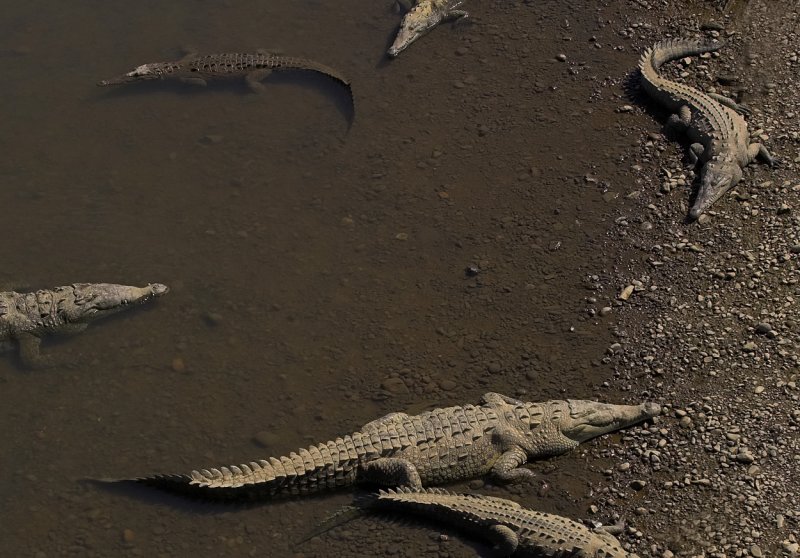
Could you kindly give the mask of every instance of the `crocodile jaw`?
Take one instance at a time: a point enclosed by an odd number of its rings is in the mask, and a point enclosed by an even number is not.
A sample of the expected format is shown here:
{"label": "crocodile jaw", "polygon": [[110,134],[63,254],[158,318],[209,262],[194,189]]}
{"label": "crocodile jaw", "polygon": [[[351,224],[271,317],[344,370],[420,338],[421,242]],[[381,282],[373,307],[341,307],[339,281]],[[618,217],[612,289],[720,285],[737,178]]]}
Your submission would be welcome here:
{"label": "crocodile jaw", "polygon": [[562,417],[559,424],[563,435],[579,443],[583,442],[598,436],[628,427],[659,415],[661,411],[661,407],[655,403],[649,402],[638,405],[616,405],[584,400],[568,400],[569,414]]}
{"label": "crocodile jaw", "polygon": [[415,41],[424,35],[441,22],[442,16],[439,10],[434,10],[432,2],[424,2],[415,5],[403,18],[397,35],[393,44],[388,50],[388,56],[394,57],[407,48]]}
{"label": "crocodile jaw", "polygon": [[71,304],[65,305],[63,310],[67,323],[86,323],[118,312],[161,296],[169,292],[169,288],[162,284],[154,283],[141,288],[132,286],[102,283],[80,283],[72,285],[75,300]]}
{"label": "crocodile jaw", "polygon": [[144,64],[125,74],[108,80],[102,80],[97,83],[98,86],[106,86],[123,84],[135,81],[139,81],[157,79],[161,78],[161,72],[156,71],[161,64]]}
{"label": "crocodile jaw", "polygon": [[696,220],[740,180],[742,176],[742,171],[738,164],[734,162],[710,160],[701,170],[701,181],[697,196],[688,216],[691,221]]}

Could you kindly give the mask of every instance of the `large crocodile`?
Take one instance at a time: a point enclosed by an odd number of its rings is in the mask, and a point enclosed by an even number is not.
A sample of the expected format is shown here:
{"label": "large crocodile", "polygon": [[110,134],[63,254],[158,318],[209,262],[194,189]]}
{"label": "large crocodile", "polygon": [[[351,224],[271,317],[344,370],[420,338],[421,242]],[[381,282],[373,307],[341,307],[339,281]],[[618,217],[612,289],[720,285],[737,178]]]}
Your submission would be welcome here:
{"label": "large crocodile", "polygon": [[346,508],[336,514],[306,539],[317,535],[364,512],[410,514],[452,527],[468,535],[493,545],[492,557],[509,556],[539,558],[544,557],[627,558],[631,555],[624,550],[616,538],[602,529],[591,529],[580,523],[561,516],[530,510],[511,500],[474,494],[458,494],[435,488],[428,489],[402,487],[395,489],[381,490],[376,493],[357,498],[355,506]]}
{"label": "large crocodile", "polygon": [[263,91],[262,81],[273,71],[286,69],[314,71],[328,77],[345,87],[350,98],[351,106],[353,101],[350,81],[335,69],[315,61],[299,57],[285,56],[266,53],[223,53],[206,55],[190,54],[177,61],[146,63],[120,76],[98,82],[97,86],[108,86],[140,81],[163,79],[172,79],[191,84],[206,85],[207,80],[223,78],[242,78],[253,91]]}
{"label": "large crocodile", "polygon": [[486,393],[479,406],[469,405],[437,409],[414,416],[403,413],[392,413],[366,424],[357,432],[280,457],[240,465],[193,471],[189,474],[159,475],[121,481],[142,483],[193,496],[215,499],[245,499],[254,500],[315,493],[362,483],[388,487],[405,486],[420,487],[424,485],[454,482],[491,473],[495,479],[506,482],[523,481],[536,475],[530,470],[520,466],[528,461],[561,454],[594,437],[641,422],[660,414],[660,407],[653,403],[630,406],[579,400],[557,400],[540,403],[522,402],[497,393]]}
{"label": "large crocodile", "polygon": [[56,365],[56,361],[39,353],[41,337],[51,334],[70,334],[83,331],[90,322],[161,296],[168,292],[168,287],[158,283],[140,287],[102,283],[77,283],[72,285],[26,293],[0,292],[0,349],[9,350],[15,341],[18,345],[22,362],[28,367],[37,368]]}
{"label": "large crocodile", "polygon": [[684,39],[673,39],[657,43],[643,54],[639,63],[642,87],[649,96],[672,112],[667,126],[686,133],[692,142],[690,153],[695,163],[701,163],[699,190],[688,217],[694,221],[743,177],[742,169],[759,157],[772,166],[777,162],[762,144],[750,141],[747,124],[740,113],[746,113],[746,109],[732,100],[721,95],[702,92],[692,87],[669,80],[660,76],[657,70],[664,64],[672,60],[718,50],[723,44]]}
{"label": "large crocodile", "polygon": [[468,17],[468,13],[460,8],[465,0],[417,0],[414,6],[409,9],[403,18],[397,36],[388,51],[389,56],[394,57],[407,48],[415,41],[427,33],[443,21],[452,20]]}

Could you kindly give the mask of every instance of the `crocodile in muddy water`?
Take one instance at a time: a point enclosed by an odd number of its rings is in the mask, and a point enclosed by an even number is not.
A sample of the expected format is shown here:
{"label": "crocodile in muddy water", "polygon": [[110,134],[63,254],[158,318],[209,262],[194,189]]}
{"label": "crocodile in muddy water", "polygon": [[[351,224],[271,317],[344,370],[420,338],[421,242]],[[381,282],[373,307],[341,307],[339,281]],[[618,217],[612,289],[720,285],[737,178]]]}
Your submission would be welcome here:
{"label": "crocodile in muddy water", "polygon": [[626,558],[630,556],[615,537],[601,529],[591,529],[580,523],[561,516],[530,510],[511,500],[474,494],[458,494],[435,488],[427,489],[402,487],[395,489],[382,490],[374,494],[357,498],[356,505],[338,512],[319,529],[312,533],[312,537],[326,531],[362,513],[374,512],[405,516],[409,515],[451,527],[473,538],[493,545],[491,556],[540,557],[565,557]]}
{"label": "crocodile in muddy water", "polygon": [[660,76],[657,70],[664,64],[672,60],[718,50],[723,44],[681,39],[673,39],[657,43],[642,55],[639,65],[642,87],[649,96],[672,113],[667,126],[686,134],[692,142],[690,152],[695,164],[701,163],[699,191],[689,213],[689,218],[695,220],[743,178],[742,169],[759,157],[771,165],[775,165],[775,160],[761,143],[751,142],[747,124],[741,115],[746,109],[727,97],[702,92],[692,87],[669,80]]}
{"label": "crocodile in muddy water", "polygon": [[452,20],[468,17],[468,13],[460,8],[465,0],[419,0],[408,11],[403,18],[397,36],[388,51],[388,56],[395,57],[418,39],[426,34],[443,21]]}
{"label": "crocodile in muddy water", "polygon": [[300,70],[316,72],[330,78],[346,89],[352,110],[353,100],[350,80],[343,76],[338,70],[312,60],[299,57],[286,56],[263,53],[244,54],[240,53],[207,54],[206,55],[190,54],[177,61],[159,62],[143,64],[120,76],[98,82],[97,86],[110,86],[142,81],[171,79],[186,83],[205,86],[208,80],[227,78],[236,78],[243,79],[251,90],[259,92],[265,88],[261,82],[273,71],[284,70]]}
{"label": "crocodile in muddy water", "polygon": [[256,461],[240,465],[192,471],[188,474],[162,475],[108,482],[137,482],[196,497],[227,500],[255,500],[311,494],[359,484],[387,487],[408,486],[415,487],[460,481],[489,474],[501,482],[526,481],[536,476],[531,470],[521,466],[527,462],[565,453],[587,440],[646,420],[660,414],[660,407],[653,403],[634,405],[618,405],[582,400],[559,400],[537,403],[520,401],[495,393],[486,393],[479,406],[469,405],[437,409],[414,416],[403,413],[392,413],[369,423],[356,432],[326,443],[314,445],[282,457]]}
{"label": "crocodile in muddy water", "polygon": [[141,287],[102,283],[78,283],[27,293],[0,292],[0,349],[11,349],[15,341],[18,345],[22,363],[31,369],[57,365],[52,357],[40,355],[41,337],[53,334],[70,334],[84,331],[90,322],[146,302],[166,294],[169,290],[166,286],[156,283]]}

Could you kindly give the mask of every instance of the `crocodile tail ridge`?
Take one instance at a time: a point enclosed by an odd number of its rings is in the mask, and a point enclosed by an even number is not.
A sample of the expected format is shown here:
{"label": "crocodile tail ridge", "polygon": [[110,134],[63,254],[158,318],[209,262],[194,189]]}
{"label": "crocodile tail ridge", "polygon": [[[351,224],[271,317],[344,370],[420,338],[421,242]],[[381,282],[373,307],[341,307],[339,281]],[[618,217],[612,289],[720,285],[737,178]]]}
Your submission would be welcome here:
{"label": "crocodile tail ridge", "polygon": [[136,482],[182,495],[203,499],[229,501],[253,501],[312,494],[352,485],[355,481],[360,454],[353,445],[352,436],[345,436],[334,441],[304,448],[278,458],[272,457],[244,464],[192,471],[188,474],[162,474],[131,479]]}
{"label": "crocodile tail ridge", "polygon": [[649,67],[656,70],[666,63],[673,60],[688,56],[692,56],[715,51],[721,49],[725,43],[721,41],[714,42],[698,39],[673,38],[660,41],[647,49],[642,55],[639,62],[639,68],[643,71]]}

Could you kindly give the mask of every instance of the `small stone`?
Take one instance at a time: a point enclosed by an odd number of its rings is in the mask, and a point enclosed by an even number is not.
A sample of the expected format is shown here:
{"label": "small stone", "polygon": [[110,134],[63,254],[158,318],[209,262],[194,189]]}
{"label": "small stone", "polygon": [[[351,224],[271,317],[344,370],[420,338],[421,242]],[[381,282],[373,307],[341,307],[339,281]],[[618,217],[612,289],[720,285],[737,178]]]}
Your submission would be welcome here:
{"label": "small stone", "polygon": [[623,289],[618,298],[621,300],[626,301],[628,300],[634,291],[634,285],[628,285]]}
{"label": "small stone", "polygon": [[758,545],[755,544],[750,547],[750,553],[753,557],[757,558],[761,558],[763,557],[763,553],[761,549]]}
{"label": "small stone", "polygon": [[765,388],[763,385],[760,385],[755,387],[754,392],[756,394],[760,394],[764,392]]}
{"label": "small stone", "polygon": [[452,380],[448,379],[445,379],[441,381],[440,380],[439,384],[442,390],[446,391],[450,391],[456,388],[457,386],[456,382]]}
{"label": "small stone", "polygon": [[736,461],[743,464],[750,464],[754,462],[755,458],[751,453],[747,452],[741,452],[736,455]]}
{"label": "small stone", "polygon": [[405,383],[401,378],[389,377],[384,380],[381,384],[381,388],[393,395],[399,395],[408,394],[409,392],[408,388]]}
{"label": "small stone", "polygon": [[177,356],[172,359],[171,366],[172,370],[176,372],[185,372],[186,368],[184,360],[179,356]]}
{"label": "small stone", "polygon": [[620,106],[617,110],[617,112],[622,113],[628,113],[633,112],[634,108],[633,106],[625,104],[627,105],[625,105]]}
{"label": "small stone", "polygon": [[749,341],[743,345],[743,350],[746,352],[755,352],[758,348],[755,342],[751,341]]}
{"label": "small stone", "polygon": [[623,462],[618,465],[617,468],[619,471],[624,472],[630,469],[631,465],[627,462]]}
{"label": "small stone", "polygon": [[633,480],[630,484],[631,488],[637,491],[641,490],[646,486],[647,482],[643,480],[637,480]]}
{"label": "small stone", "polygon": [[561,53],[556,56],[556,60],[564,62],[568,59],[567,58],[566,54]]}
{"label": "small stone", "polygon": [[771,324],[764,322],[757,324],[755,328],[755,333],[761,335],[765,335],[774,329]]}
{"label": "small stone", "polygon": [[408,239],[408,234],[403,232],[399,232],[401,233],[398,233],[393,237],[397,240],[404,241]]}
{"label": "small stone", "polygon": [[135,534],[133,530],[127,528],[123,530],[122,534],[122,538],[123,542],[128,543],[132,543],[135,539]]}

